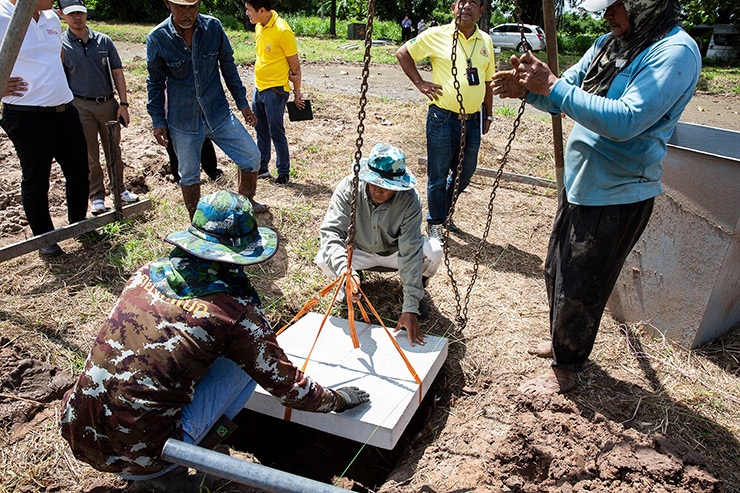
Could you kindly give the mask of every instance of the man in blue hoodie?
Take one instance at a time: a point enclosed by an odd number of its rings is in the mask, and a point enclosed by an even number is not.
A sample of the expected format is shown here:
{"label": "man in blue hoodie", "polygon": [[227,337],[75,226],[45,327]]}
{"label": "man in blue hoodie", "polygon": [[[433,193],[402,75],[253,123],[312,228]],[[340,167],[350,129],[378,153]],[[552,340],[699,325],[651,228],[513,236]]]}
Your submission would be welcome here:
{"label": "man in blue hoodie", "polygon": [[493,93],[503,97],[525,97],[533,106],[554,114],[564,113],[576,122],[568,140],[565,157],[564,182],[545,264],[545,275],[550,308],[551,343],[545,342],[530,350],[530,354],[553,358],[552,370],[524,384],[520,391],[543,393],[567,392],[576,386],[576,373],[582,371],[593,346],[604,308],[626,258],[646,226],[653,209],[654,197],[661,193],[662,160],[666,152],[666,144],[682,112],[693,95],[701,68],[701,58],[695,42],[678,24],[679,0],[586,0],[580,7],[592,12],[602,11],[613,32],[599,38],[580,60],[559,78],[530,53],[511,59],[514,70],[496,73],[492,81]]}

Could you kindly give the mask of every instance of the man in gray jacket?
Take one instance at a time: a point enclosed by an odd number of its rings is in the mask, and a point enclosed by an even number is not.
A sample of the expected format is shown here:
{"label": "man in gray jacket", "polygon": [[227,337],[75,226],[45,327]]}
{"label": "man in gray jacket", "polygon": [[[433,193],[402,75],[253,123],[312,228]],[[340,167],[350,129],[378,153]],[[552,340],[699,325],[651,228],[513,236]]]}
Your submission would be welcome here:
{"label": "man in gray jacket", "polygon": [[[376,144],[369,157],[361,160],[360,182],[356,204],[356,231],[352,267],[355,284],[359,286],[361,281],[359,270],[398,270],[403,284],[404,299],[402,312],[395,330],[406,329],[412,346],[417,343],[423,346],[425,335],[419,332],[418,315],[426,315],[429,307],[423,299],[425,282],[437,272],[442,259],[442,244],[438,241],[421,235],[422,210],[420,197],[414,188],[417,182],[412,172],[405,167],[405,155],[401,150],[387,144]],[[336,278],[347,269],[347,231],[350,220],[352,196],[352,176],[347,176],[337,185],[321,228],[321,247],[314,261],[327,276]]]}

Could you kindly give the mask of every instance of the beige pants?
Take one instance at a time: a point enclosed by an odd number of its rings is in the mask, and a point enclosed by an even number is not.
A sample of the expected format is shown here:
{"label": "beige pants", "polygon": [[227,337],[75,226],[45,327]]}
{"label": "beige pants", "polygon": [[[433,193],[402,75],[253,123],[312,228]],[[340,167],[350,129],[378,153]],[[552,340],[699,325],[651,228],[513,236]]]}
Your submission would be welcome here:
{"label": "beige pants", "polygon": [[[86,141],[87,147],[89,178],[90,184],[89,197],[91,201],[98,199],[104,199],[105,195],[104,173],[101,167],[98,138],[102,144],[106,162],[109,168],[111,161],[111,153],[108,136],[108,130],[105,125],[106,122],[116,120],[119,105],[115,99],[111,99],[103,103],[74,98],[73,103],[78,110]],[[123,192],[124,189],[123,182],[123,164],[121,160],[120,145],[115,148],[116,156],[116,176]],[[117,138],[120,139],[120,127],[116,125]],[[108,188],[112,191],[112,184],[109,179]]]}

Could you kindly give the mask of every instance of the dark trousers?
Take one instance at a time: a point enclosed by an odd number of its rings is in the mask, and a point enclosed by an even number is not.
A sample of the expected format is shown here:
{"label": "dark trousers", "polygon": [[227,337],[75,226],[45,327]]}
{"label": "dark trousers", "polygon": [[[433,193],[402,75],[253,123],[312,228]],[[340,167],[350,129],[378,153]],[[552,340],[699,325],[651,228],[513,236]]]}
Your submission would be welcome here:
{"label": "dark trousers", "polygon": [[[212,141],[206,136],[201,151],[201,167],[206,174],[212,179],[217,178],[217,160],[215,150]],[[167,131],[167,135],[168,143],[166,149],[170,162],[170,170],[176,183],[180,181],[180,175],[178,169],[178,159],[174,150],[174,147],[172,139],[168,128]]]}
{"label": "dark trousers", "polygon": [[411,27],[402,27],[402,42],[406,41],[411,39],[412,29]]}
{"label": "dark trousers", "polygon": [[608,206],[580,206],[569,203],[564,190],[561,194],[545,264],[545,277],[550,310],[550,321],[554,358],[553,366],[572,371],[582,371],[593,347],[604,309],[627,256],[645,229],[653,209],[654,197],[638,203]]}
{"label": "dark trousers", "polygon": [[21,195],[26,216],[34,236],[54,230],[49,210],[48,193],[52,159],[56,159],[65,177],[65,187],[69,224],[83,220],[86,216],[89,185],[86,143],[82,127],[76,109],[71,105],[67,110],[59,113],[49,112],[29,112],[12,110],[4,106],[0,124],[14,145],[19,159],[22,171]]}

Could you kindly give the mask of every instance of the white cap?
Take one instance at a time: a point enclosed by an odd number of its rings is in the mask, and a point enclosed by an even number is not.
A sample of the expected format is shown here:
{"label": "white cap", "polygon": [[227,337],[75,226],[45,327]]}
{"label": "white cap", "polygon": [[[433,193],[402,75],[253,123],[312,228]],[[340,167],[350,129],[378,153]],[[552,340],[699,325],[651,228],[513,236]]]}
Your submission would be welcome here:
{"label": "white cap", "polygon": [[619,0],[585,0],[578,6],[586,11],[593,12],[597,12],[603,10],[607,8]]}

